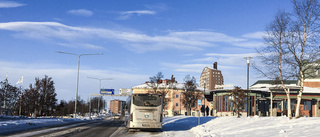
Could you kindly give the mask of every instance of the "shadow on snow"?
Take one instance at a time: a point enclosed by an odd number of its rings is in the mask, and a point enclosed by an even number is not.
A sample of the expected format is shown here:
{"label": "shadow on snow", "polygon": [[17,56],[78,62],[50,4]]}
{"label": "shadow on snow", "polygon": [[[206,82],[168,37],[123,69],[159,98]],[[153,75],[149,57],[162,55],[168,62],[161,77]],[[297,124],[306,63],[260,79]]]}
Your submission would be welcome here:
{"label": "shadow on snow", "polygon": [[[189,130],[194,127],[198,126],[198,117],[187,117],[182,119],[181,119],[171,122],[167,122],[169,123],[164,124],[162,130],[165,131],[174,131]],[[204,124],[211,120],[217,118],[215,117],[200,117],[200,125]]]}

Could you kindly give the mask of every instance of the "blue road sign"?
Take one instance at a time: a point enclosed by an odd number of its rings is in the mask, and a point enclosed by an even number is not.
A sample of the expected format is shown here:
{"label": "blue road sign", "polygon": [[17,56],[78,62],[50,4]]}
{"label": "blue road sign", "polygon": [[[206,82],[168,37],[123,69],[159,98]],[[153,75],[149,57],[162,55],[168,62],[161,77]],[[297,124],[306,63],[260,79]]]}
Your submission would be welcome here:
{"label": "blue road sign", "polygon": [[114,89],[100,89],[100,94],[103,94],[114,95]]}
{"label": "blue road sign", "polygon": [[200,107],[201,103],[201,100],[199,98],[198,100],[198,104]]}

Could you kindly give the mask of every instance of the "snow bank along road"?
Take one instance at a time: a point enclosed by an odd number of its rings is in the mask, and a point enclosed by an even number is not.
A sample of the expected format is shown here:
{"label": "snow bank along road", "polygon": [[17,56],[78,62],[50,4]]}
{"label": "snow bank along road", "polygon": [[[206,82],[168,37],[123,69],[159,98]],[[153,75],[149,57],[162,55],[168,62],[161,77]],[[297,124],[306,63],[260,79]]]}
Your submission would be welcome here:
{"label": "snow bank along road", "polygon": [[[81,120],[69,121],[73,119],[64,120],[66,119],[36,119],[8,121],[0,121],[0,136],[9,136],[16,137],[25,136],[23,137],[32,136],[46,136],[48,137],[57,136],[110,136],[115,131],[123,124],[123,121],[115,120],[111,117],[105,117],[104,119],[96,120]],[[6,122],[8,124],[2,124]]]}

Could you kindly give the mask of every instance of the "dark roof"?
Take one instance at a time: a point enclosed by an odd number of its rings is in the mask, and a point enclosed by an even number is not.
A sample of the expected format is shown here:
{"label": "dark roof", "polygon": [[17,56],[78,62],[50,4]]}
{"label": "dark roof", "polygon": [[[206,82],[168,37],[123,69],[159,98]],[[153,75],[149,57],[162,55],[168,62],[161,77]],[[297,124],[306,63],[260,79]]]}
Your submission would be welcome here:
{"label": "dark roof", "polygon": [[[279,81],[275,80],[259,80],[252,85],[253,86],[259,84],[268,84],[275,85],[280,84],[282,83],[278,80]],[[299,82],[296,80],[284,80],[284,84],[296,84]]]}

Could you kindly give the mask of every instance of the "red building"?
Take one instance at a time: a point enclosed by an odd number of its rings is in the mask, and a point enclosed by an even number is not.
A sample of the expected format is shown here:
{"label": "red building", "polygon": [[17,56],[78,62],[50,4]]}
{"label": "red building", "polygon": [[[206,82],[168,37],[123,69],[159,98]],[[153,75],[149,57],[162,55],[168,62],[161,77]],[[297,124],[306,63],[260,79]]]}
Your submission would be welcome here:
{"label": "red building", "polygon": [[110,103],[110,109],[112,113],[118,113],[116,114],[121,113],[121,110],[125,109],[125,106],[126,102],[125,101],[115,100],[111,100]]}

